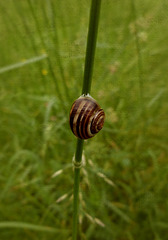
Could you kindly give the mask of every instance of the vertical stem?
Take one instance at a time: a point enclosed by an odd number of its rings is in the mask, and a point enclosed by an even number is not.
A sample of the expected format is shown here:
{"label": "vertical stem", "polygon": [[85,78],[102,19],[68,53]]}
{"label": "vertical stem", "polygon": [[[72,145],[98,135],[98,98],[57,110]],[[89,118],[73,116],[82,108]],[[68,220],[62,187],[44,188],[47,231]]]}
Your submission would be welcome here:
{"label": "vertical stem", "polygon": [[85,67],[83,83],[83,88],[82,93],[85,94],[89,93],[91,88],[92,72],[93,74],[94,59],[96,44],[98,28],[99,19],[101,3],[101,0],[92,0],[92,3],[90,13],[89,29],[87,43],[86,55],[85,62]]}
{"label": "vertical stem", "polygon": [[[82,94],[86,94],[90,93],[92,76],[94,61],[95,52],[97,36],[100,11],[101,4],[101,0],[92,0],[90,12],[89,30],[88,32],[87,45],[85,63],[84,75],[83,84]],[[74,192],[73,213],[73,234],[72,239],[75,240],[77,239],[78,219],[79,209],[79,193],[80,173],[80,168],[75,168],[74,173]],[[78,138],[77,142],[75,158],[75,162],[79,164],[80,164],[82,160],[82,156],[83,146],[84,141]]]}
{"label": "vertical stem", "polygon": [[[79,204],[79,190],[80,174],[80,168],[75,168],[74,179],[74,194],[73,211],[73,240],[76,240],[77,238],[77,230],[78,220]],[[80,139],[78,139],[77,142],[76,152],[75,157],[75,161],[79,163],[81,162],[82,157],[83,145],[84,141]]]}

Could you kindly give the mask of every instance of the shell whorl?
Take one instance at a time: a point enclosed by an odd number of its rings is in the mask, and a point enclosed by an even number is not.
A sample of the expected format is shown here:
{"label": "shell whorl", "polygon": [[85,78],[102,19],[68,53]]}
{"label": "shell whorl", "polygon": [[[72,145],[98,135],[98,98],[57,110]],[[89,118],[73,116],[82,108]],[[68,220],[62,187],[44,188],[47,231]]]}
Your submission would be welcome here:
{"label": "shell whorl", "polygon": [[87,139],[92,137],[102,129],[104,123],[105,115],[105,114],[103,110],[100,106],[92,97],[88,96],[80,96],[73,104],[70,113],[70,121],[69,119],[71,129],[75,136],[82,139]]}

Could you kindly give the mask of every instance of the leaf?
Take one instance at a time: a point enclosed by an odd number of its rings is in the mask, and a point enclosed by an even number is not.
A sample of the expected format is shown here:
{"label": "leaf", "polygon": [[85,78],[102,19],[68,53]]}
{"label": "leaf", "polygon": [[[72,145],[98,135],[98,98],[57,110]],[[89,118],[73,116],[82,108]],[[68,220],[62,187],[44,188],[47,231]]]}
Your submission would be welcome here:
{"label": "leaf", "polygon": [[37,225],[29,223],[19,222],[12,222],[9,221],[5,222],[0,222],[0,228],[16,228],[27,229],[35,231],[53,232],[65,231],[63,230],[65,229],[60,230],[60,229],[53,228],[48,226]]}

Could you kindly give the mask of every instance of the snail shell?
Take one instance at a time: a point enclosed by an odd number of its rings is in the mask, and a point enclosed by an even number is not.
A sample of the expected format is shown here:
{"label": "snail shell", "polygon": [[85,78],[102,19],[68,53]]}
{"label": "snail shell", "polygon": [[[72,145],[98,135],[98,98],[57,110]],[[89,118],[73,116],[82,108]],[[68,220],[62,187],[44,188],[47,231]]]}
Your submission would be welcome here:
{"label": "snail shell", "polygon": [[104,111],[102,110],[100,106],[93,98],[88,95],[84,96],[82,96],[77,99],[73,104],[70,113],[70,117],[69,121],[70,123],[70,127],[75,136],[81,139],[87,139],[92,137],[102,129],[104,123],[105,115]]}

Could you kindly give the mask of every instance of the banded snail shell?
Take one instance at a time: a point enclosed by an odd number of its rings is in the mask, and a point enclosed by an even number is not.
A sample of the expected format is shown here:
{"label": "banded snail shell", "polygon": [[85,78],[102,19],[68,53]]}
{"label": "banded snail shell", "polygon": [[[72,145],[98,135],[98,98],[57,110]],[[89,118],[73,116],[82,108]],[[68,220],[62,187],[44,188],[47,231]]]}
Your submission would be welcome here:
{"label": "banded snail shell", "polygon": [[105,115],[104,111],[103,110],[97,102],[93,98],[88,95],[83,96],[83,95],[77,99],[73,104],[70,113],[70,117],[69,121],[70,123],[70,127],[75,136],[81,139],[87,139],[92,137],[102,129],[104,123]]}

